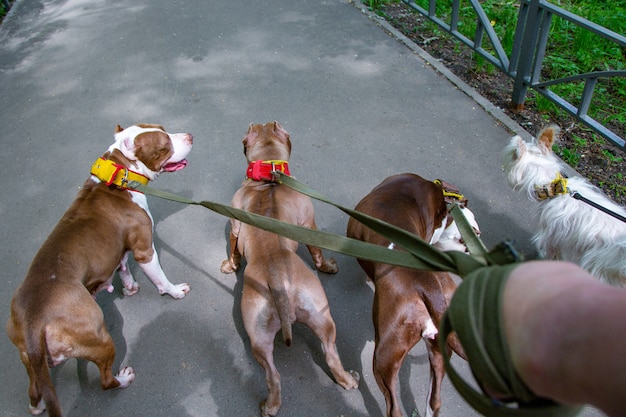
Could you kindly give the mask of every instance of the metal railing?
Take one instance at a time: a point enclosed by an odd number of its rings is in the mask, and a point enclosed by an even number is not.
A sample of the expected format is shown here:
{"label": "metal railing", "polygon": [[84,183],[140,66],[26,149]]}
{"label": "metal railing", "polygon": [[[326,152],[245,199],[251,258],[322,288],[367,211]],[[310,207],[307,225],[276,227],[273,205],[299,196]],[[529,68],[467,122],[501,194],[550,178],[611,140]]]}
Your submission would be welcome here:
{"label": "metal railing", "polygon": [[[543,0],[521,0],[513,44],[510,56],[506,52],[479,0],[468,0],[476,14],[476,28],[472,40],[459,31],[461,8],[461,0],[448,0],[446,4],[450,2],[449,17],[445,20],[436,14],[437,0],[428,0],[428,11],[413,0],[401,0],[406,4],[457,38],[494,66],[513,78],[514,84],[511,100],[513,109],[520,111],[523,107],[528,88],[531,88],[621,149],[626,151],[626,140],[589,115],[588,113],[599,79],[621,77],[626,79],[626,71],[597,71],[544,81],[540,81],[548,42],[552,17],[557,16],[626,49],[626,37],[616,33]],[[572,82],[585,82],[576,106],[549,87]],[[482,46],[486,36],[493,50],[487,50]]]}

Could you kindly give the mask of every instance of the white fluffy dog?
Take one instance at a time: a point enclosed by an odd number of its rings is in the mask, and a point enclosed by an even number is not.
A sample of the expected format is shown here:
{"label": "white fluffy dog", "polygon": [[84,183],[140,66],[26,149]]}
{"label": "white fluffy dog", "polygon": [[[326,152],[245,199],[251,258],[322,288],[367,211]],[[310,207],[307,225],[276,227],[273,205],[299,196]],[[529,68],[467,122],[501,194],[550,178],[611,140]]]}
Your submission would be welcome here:
{"label": "white fluffy dog", "polygon": [[581,177],[563,178],[561,172],[566,165],[552,153],[552,146],[559,131],[558,126],[550,126],[539,132],[537,140],[530,143],[526,142],[519,136],[513,136],[503,152],[503,163],[508,182],[516,190],[526,192],[530,199],[538,202],[536,216],[538,220],[538,227],[533,239],[541,257],[570,261],[578,264],[602,281],[615,286],[626,287],[626,223],[584,202],[572,197],[575,193],[619,215],[626,217],[626,210],[608,198],[596,187]]}

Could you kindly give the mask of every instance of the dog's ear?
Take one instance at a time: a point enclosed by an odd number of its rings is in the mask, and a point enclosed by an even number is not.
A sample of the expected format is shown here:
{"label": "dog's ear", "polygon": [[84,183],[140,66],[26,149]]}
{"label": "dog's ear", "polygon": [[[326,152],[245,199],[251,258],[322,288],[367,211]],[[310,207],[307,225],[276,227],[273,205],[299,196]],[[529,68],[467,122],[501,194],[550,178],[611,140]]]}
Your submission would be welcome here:
{"label": "dog's ear", "polygon": [[249,128],[247,132],[242,141],[243,145],[243,149],[244,155],[247,155],[247,148],[253,145],[255,140],[258,136],[258,132],[254,129],[253,128],[254,124],[250,122]]}
{"label": "dog's ear", "polygon": [[542,147],[542,152],[546,154],[551,153],[553,145],[560,130],[558,126],[552,125],[541,130],[538,136],[538,144],[541,149]]}
{"label": "dog's ear", "polygon": [[118,133],[124,130],[124,128],[122,128],[119,124],[116,126],[115,133]]}
{"label": "dog's ear", "polygon": [[291,151],[291,146],[290,137],[289,133],[282,127],[278,121],[274,121],[273,124],[273,131],[274,135],[284,141],[287,144],[289,155]]}
{"label": "dog's ear", "polygon": [[514,160],[518,160],[523,158],[526,152],[526,143],[522,138],[521,136],[517,135],[513,137],[511,141],[514,146],[515,151],[514,154]]}

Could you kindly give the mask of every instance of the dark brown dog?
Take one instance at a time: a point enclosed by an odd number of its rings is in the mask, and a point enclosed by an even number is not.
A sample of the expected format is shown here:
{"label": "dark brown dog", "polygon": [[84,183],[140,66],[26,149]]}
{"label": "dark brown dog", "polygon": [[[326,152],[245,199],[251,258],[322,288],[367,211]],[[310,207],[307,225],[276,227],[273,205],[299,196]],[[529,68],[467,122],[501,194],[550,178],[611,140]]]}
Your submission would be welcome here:
{"label": "dark brown dog", "polygon": [[[398,374],[406,355],[421,338],[425,340],[429,356],[431,373],[431,387],[426,416],[437,416],[441,405],[440,394],[441,383],[445,372],[442,353],[439,348],[437,338],[438,326],[456,288],[456,284],[448,273],[421,271],[358,259],[359,263],[375,286],[373,309],[373,320],[375,331],[375,348],[373,364],[375,378],[386,400],[387,416],[402,417],[401,406],[396,395]],[[432,244],[446,227],[455,227],[447,222],[448,213],[441,186],[413,174],[399,174],[386,179],[358,203],[356,210],[387,222],[415,234]],[[394,244],[352,218],[350,218],[346,236],[394,249]],[[447,345],[464,358],[464,353],[455,337],[450,337]]]}
{"label": "dark brown dog", "polygon": [[[327,298],[319,280],[296,253],[298,243],[232,219],[230,238],[230,257],[221,264],[221,272],[232,273],[238,269],[242,254],[246,261],[241,308],[245,329],[250,339],[253,356],[265,370],[269,398],[260,404],[263,417],[276,415],[281,405],[281,390],[280,377],[273,360],[274,337],[281,328],[286,345],[292,342],[291,324],[297,321],[308,325],[322,342],[326,361],[337,383],[346,389],[357,389],[359,377],[356,372],[344,370],[336,349],[336,327],[330,313]],[[251,125],[243,140],[244,152],[248,161],[248,177],[233,198],[232,203],[234,207],[316,230],[313,204],[308,197],[273,181],[271,171],[278,170],[289,174],[287,161],[290,155],[291,145],[289,134],[276,122]],[[336,273],[338,269],[333,259],[325,259],[320,248],[308,246],[317,270],[328,273]]]}
{"label": "dark brown dog", "polygon": [[189,284],[171,284],[162,270],[153,243],[153,225],[146,198],[143,194],[126,187],[128,179],[146,183],[161,173],[180,170],[187,164],[185,159],[192,146],[192,136],[186,133],[168,134],[162,126],[141,124],[124,129],[117,127],[115,141],[102,158],[98,158],[92,167],[91,176],[84,184],[76,199],[44,243],[32,262],[26,277],[13,296],[7,330],[10,339],[17,348],[30,379],[29,392],[31,413],[37,415],[47,409],[50,417],[59,417],[63,414],[47,367],[57,365],[69,358],[83,358],[94,362],[99,367],[102,389],[125,388],[136,378],[133,369],[125,366],[115,377],[111,370],[115,355],[115,344],[106,329],[102,311],[94,299],[95,293],[102,289],[113,291],[111,283],[117,268],[123,282],[125,295],[133,295],[140,289],[127,266],[128,257],[131,252],[143,271],[157,287],[161,294],[167,293],[176,298],[183,298],[189,290]]}

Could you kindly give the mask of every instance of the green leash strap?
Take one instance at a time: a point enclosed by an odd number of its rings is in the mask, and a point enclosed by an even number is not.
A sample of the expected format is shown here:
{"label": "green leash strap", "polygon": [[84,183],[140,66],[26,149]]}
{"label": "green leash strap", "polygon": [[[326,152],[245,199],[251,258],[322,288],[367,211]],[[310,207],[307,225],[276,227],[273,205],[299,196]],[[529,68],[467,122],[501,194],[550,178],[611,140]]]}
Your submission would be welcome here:
{"label": "green leash strap", "polygon": [[[434,262],[422,253],[417,256],[411,253],[388,249],[384,247],[337,235],[322,231],[302,227],[221,204],[208,201],[199,202],[143,185],[137,182],[130,182],[130,187],[145,194],[188,205],[200,205],[217,213],[300,242],[358,258],[421,270],[434,271],[445,271],[460,274],[454,263],[454,257],[450,256]],[[468,255],[458,252],[460,258],[470,258]],[[434,247],[427,252],[438,251]],[[475,262],[477,268],[483,265]],[[401,229],[393,228],[398,230],[407,233]],[[419,239],[415,236],[411,235],[415,239]]]}
{"label": "green leash strap", "polygon": [[454,272],[462,277],[480,267],[493,264],[505,264],[520,261],[522,257],[508,240],[503,242],[489,253],[474,231],[457,204],[452,208],[451,212],[471,255],[455,251],[441,251],[415,235],[385,222],[354,210],[346,208],[331,201],[306,185],[287,175],[277,172],[278,177],[281,183],[295,190],[312,198],[334,206],[414,255],[420,258],[427,258],[434,266],[439,265],[440,269],[431,269],[442,271]]}
{"label": "green leash strap", "polygon": [[477,257],[480,257],[485,264],[488,263],[487,256],[487,250],[483,243],[474,231],[463,213],[459,204],[453,204],[450,212],[460,232],[464,242],[470,254]]}
{"label": "green leash strap", "polygon": [[502,302],[505,285],[512,270],[516,268],[517,264],[500,266],[492,266],[479,269],[466,276],[456,291],[440,325],[439,343],[442,352],[446,351],[445,345],[447,338],[452,331],[456,333],[464,349],[471,369],[481,389],[486,392],[484,387],[489,387],[491,391],[504,394],[509,400],[517,403],[516,407],[492,399],[477,391],[465,382],[452,367],[448,355],[443,355],[446,371],[455,388],[474,409],[488,417],[562,417],[575,416],[581,411],[581,407],[569,407],[538,397],[524,384],[513,367],[502,321]]}

